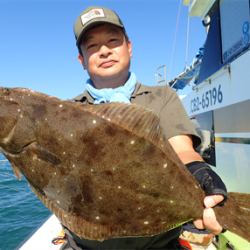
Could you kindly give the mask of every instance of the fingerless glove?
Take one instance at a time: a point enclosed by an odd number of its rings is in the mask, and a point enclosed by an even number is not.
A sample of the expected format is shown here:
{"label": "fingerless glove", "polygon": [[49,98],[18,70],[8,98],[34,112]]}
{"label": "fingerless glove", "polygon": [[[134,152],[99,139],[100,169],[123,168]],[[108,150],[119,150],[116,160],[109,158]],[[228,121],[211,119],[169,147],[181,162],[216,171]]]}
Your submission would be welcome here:
{"label": "fingerless glove", "polygon": [[216,195],[220,194],[224,196],[224,200],[217,205],[222,206],[227,199],[227,190],[225,185],[219,176],[207,165],[204,162],[198,161],[187,163],[186,166],[191,173],[192,173],[199,183],[201,188],[204,190],[207,196],[212,195]]}

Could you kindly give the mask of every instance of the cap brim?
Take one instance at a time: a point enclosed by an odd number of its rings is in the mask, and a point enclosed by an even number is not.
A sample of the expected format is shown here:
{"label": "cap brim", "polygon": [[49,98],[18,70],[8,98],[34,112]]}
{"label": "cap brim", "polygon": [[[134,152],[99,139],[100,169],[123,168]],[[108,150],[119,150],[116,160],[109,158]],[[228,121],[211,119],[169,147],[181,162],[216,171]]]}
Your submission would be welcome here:
{"label": "cap brim", "polygon": [[78,48],[81,42],[82,38],[86,32],[89,32],[87,31],[97,25],[101,24],[105,24],[106,23],[115,25],[121,28],[124,28],[124,26],[120,24],[115,23],[107,21],[108,20],[93,20],[92,22],[90,21],[86,27],[82,30],[76,41],[76,45]]}

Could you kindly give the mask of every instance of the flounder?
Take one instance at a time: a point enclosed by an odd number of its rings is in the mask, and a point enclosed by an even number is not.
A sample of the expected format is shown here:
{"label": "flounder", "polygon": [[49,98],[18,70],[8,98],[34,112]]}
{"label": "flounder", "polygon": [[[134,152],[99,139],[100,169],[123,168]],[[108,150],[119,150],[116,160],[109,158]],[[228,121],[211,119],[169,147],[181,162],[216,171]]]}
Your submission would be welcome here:
{"label": "flounder", "polygon": [[[100,240],[123,237],[136,236],[151,236],[162,233],[191,220],[202,217],[204,207],[203,202],[205,194],[196,180],[177,156],[162,131],[159,119],[154,112],[137,105],[120,103],[111,103],[88,106],[65,101],[24,88],[0,88],[0,149],[10,162],[16,175],[20,179],[22,173],[28,180],[33,191],[38,197],[57,217],[62,223],[77,235],[90,240]],[[215,207],[215,213],[220,224],[226,229],[237,234],[250,242],[250,194],[236,193],[228,193],[228,199],[223,207]]]}

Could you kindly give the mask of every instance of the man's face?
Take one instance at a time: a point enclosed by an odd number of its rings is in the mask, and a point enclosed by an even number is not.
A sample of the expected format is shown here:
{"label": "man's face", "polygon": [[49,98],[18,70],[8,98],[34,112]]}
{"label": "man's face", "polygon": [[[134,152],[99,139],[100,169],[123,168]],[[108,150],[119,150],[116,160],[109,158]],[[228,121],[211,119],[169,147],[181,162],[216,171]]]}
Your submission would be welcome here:
{"label": "man's face", "polygon": [[82,52],[83,56],[79,55],[78,58],[81,63],[85,69],[87,69],[89,75],[92,80],[97,88],[106,87],[110,86],[101,86],[101,84],[107,80],[112,81],[109,80],[115,79],[123,81],[123,78],[128,77],[128,73],[130,65],[130,59],[132,56],[132,46],[130,41],[126,42],[124,34],[121,29],[117,26],[110,24],[105,24],[96,27],[90,30],[83,36],[80,48]]}

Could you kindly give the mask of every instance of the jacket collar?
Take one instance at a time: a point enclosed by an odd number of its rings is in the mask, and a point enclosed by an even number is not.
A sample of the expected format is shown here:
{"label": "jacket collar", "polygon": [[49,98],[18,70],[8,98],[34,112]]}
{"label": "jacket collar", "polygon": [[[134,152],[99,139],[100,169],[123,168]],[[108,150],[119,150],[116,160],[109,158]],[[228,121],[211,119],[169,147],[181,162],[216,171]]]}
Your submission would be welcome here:
{"label": "jacket collar", "polygon": [[137,81],[135,90],[131,96],[132,98],[136,98],[135,97],[144,93],[148,93],[152,91],[147,87],[149,86],[142,85],[142,84],[138,82]]}
{"label": "jacket collar", "polygon": [[[131,94],[131,98],[135,98],[135,97],[144,93],[147,93],[152,91],[148,88],[149,87],[141,84],[142,83],[137,82],[136,85],[135,89],[132,95]],[[85,102],[86,99],[89,104],[94,104],[95,100],[94,99],[89,93],[87,90],[88,89],[85,89],[84,93],[80,95],[73,99],[77,100],[75,101],[80,101]]]}

